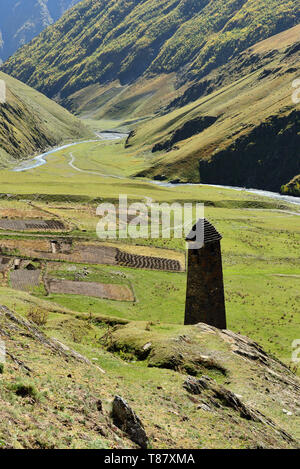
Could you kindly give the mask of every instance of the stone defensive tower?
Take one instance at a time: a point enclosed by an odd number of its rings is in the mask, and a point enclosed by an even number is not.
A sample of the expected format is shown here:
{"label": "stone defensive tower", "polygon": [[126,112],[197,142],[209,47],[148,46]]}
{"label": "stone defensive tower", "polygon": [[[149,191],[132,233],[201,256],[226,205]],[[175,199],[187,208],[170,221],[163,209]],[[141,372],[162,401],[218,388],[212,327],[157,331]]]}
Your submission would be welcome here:
{"label": "stone defensive tower", "polygon": [[[188,255],[188,265],[187,288],[185,319],[185,325],[190,325],[202,322],[220,329],[226,329],[226,316],[224,290],[221,248],[220,242],[222,237],[214,227],[214,226],[205,219],[200,219],[194,227],[186,239],[189,244]],[[196,233],[201,234],[201,242],[196,237]]]}

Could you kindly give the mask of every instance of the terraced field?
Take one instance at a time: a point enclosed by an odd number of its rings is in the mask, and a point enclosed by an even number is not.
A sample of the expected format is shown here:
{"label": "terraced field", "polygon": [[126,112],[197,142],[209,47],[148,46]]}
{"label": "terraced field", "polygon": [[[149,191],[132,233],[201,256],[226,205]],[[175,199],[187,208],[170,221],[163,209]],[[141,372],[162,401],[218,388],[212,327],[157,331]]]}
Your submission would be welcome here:
{"label": "terraced field", "polygon": [[153,257],[141,256],[132,254],[118,250],[116,257],[117,264],[122,265],[120,266],[142,269],[156,270],[165,271],[181,271],[182,269],[180,262],[172,259],[168,259],[157,257]]}
{"label": "terraced field", "polygon": [[38,220],[34,219],[30,220],[28,219],[24,220],[16,219],[17,220],[9,219],[0,219],[0,229],[4,230],[19,231],[66,231],[66,227],[61,221],[55,220],[41,220],[43,219]]}
{"label": "terraced field", "polygon": [[36,287],[40,286],[41,276],[41,270],[30,271],[30,270],[23,269],[21,270],[15,270],[11,272],[9,276],[10,278],[10,283],[13,289],[25,291],[32,291]]}
{"label": "terraced field", "polygon": [[122,301],[134,301],[134,297],[132,293],[128,287],[123,285],[102,284],[95,282],[85,282],[65,280],[56,280],[52,279],[48,281],[48,287],[50,293],[63,294],[67,294],[100,298],[111,300]]}

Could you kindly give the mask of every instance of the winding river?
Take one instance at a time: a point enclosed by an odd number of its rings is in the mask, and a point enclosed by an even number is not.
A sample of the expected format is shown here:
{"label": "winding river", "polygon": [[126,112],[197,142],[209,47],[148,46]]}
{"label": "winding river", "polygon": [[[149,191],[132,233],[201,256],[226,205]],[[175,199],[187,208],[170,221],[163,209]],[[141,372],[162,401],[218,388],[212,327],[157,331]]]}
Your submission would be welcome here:
{"label": "winding river", "polygon": [[[24,162],[12,170],[16,172],[24,172],[41,166],[47,163],[47,157],[62,150],[86,143],[96,143],[100,141],[110,141],[119,140],[125,138],[129,134],[122,133],[105,131],[107,132],[97,132],[96,135],[98,138],[94,140],[90,140],[75,142],[54,148],[31,159]],[[224,189],[230,189],[238,191],[243,191],[270,198],[298,205],[300,205],[300,197],[289,196],[287,195],[282,195],[278,193],[263,190],[230,186],[206,184],[177,184],[161,181],[148,181],[162,187],[172,188],[176,189],[177,187],[184,186],[214,187]],[[72,156],[72,164],[75,162]],[[119,179],[127,179],[123,178],[115,176]],[[81,172],[85,172],[84,170],[80,170]],[[97,174],[96,172],[92,174]]]}
{"label": "winding river", "polygon": [[33,158],[28,160],[14,168],[13,171],[18,172],[22,172],[30,170],[41,166],[47,163],[47,157],[62,150],[82,144],[91,143],[96,143],[102,140],[112,141],[121,139],[127,137],[128,134],[124,134],[115,132],[96,132],[97,139],[92,140],[88,140],[75,142],[61,146],[56,147]]}
{"label": "winding river", "polygon": [[178,184],[174,184],[166,182],[156,181],[151,182],[163,187],[175,188],[179,186],[212,187],[224,189],[230,189],[238,191],[247,192],[266,197],[298,205],[300,205],[300,197],[289,196],[287,195],[282,195],[279,193],[257,189],[237,187],[233,186],[229,186],[209,184],[192,184],[186,183]]}

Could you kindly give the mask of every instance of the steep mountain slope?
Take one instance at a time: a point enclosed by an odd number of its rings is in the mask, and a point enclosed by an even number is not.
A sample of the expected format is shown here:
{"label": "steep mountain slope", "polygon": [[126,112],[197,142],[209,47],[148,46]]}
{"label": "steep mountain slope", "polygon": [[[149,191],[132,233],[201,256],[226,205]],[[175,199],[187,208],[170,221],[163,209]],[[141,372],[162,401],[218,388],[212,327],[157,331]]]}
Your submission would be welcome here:
{"label": "steep mountain slope", "polygon": [[0,105],[0,164],[4,164],[13,159],[19,159],[44,149],[49,146],[53,146],[68,139],[77,139],[90,136],[90,133],[79,120],[56,103],[50,100],[43,95],[4,73],[0,72],[0,80],[4,81],[6,85],[7,97],[6,103]]}
{"label": "steep mountain slope", "polygon": [[80,0],[1,0],[0,33],[0,62],[5,60],[11,55],[20,47],[27,43],[44,29],[58,19],[67,9],[76,4]]}
{"label": "steep mountain slope", "polygon": [[300,7],[297,1],[271,0],[128,0],[87,0],[79,4],[54,25],[45,31],[11,58],[4,66],[5,71],[52,97],[65,98],[87,86],[99,83],[103,84],[118,80],[123,84],[130,83],[143,75],[150,77],[175,72],[180,83],[200,78],[224,63],[258,41],[291,27],[299,22],[300,14]]}
{"label": "steep mountain slope", "polygon": [[[299,108],[292,102],[293,82],[299,75],[299,36],[300,28],[296,27],[243,52],[239,57],[208,75],[202,80],[190,87],[169,106],[165,114],[139,126],[128,142],[129,151],[151,150],[153,155],[149,157],[150,170],[144,171],[138,175],[186,181],[253,187],[277,191],[300,172],[299,139]],[[284,47],[278,50],[279,44]],[[197,100],[198,95],[203,97]]]}
{"label": "steep mountain slope", "polygon": [[[116,127],[126,124],[136,125],[138,121],[148,119],[173,110],[196,100],[202,96],[206,96],[219,89],[245,76],[271,64],[276,59],[277,49],[283,51],[291,46],[290,55],[297,53],[297,43],[300,38],[300,24],[281,33],[256,44],[236,57],[228,61],[226,65],[217,68],[202,79],[180,85],[175,73],[156,76],[152,78],[142,77],[130,84],[121,85],[118,81],[103,85],[99,84],[91,85],[76,92],[63,101],[65,106],[85,119],[92,119],[94,123],[100,121],[99,126]],[[290,83],[286,84],[290,90]]]}
{"label": "steep mountain slope", "polygon": [[[219,331],[203,324],[189,327],[168,325],[168,327],[152,326],[144,322],[115,321],[113,331],[100,316],[89,322],[88,316],[63,309],[44,301],[40,308],[51,313],[47,322],[42,328],[5,307],[0,307],[0,337],[6,347],[6,363],[0,365],[1,386],[0,391],[1,412],[0,427],[0,443],[2,448],[90,448],[137,448],[141,446],[154,448],[275,448],[286,449],[299,448],[299,381],[285,366],[265,353],[262,348],[247,338],[229,331]],[[142,443],[131,432],[130,420],[117,418],[116,401],[122,404],[127,401],[130,409],[137,414],[144,436]],[[25,312],[33,306],[31,295],[18,293],[17,304]],[[145,351],[145,344],[152,346]]]}

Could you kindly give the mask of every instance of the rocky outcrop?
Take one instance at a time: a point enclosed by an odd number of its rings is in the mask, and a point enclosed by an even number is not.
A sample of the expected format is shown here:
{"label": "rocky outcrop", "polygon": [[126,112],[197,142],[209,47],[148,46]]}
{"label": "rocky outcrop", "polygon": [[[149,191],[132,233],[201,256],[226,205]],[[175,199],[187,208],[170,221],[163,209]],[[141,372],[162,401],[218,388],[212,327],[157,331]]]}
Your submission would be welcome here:
{"label": "rocky outcrop", "polygon": [[206,404],[209,409],[211,405],[217,408],[228,407],[233,409],[238,412],[241,418],[266,425],[270,426],[275,432],[279,433],[284,440],[290,443],[297,443],[288,433],[283,430],[275,423],[260,412],[243,403],[239,396],[222,386],[217,384],[215,380],[205,376],[197,380],[195,377],[188,377],[182,386],[190,393],[196,395],[201,395],[204,390],[207,391],[205,395],[207,402],[202,404]]}
{"label": "rocky outcrop", "polygon": [[132,441],[139,445],[141,448],[146,449],[148,445],[148,438],[145,431],[144,427],[141,421],[129,405],[123,398],[119,396],[115,396],[112,406],[112,417],[114,421],[114,424],[128,435]]}
{"label": "rocky outcrop", "polygon": [[[68,360],[73,359],[90,366],[95,366],[90,361],[90,360],[56,339],[47,337],[33,322],[16,315],[6,307],[0,305],[0,319],[7,319],[5,325],[8,331],[18,331],[25,330],[27,336],[43,345],[62,357],[63,358]],[[18,360],[11,357],[14,361],[29,372],[32,370],[21,362],[19,364]],[[106,373],[98,365],[97,367],[102,373]],[[8,337],[10,336],[7,331]]]}
{"label": "rocky outcrop", "polygon": [[285,195],[289,195],[293,196],[300,197],[300,174],[296,176],[287,184],[282,186],[281,189],[281,193]]}
{"label": "rocky outcrop", "polygon": [[136,131],[132,130],[128,135],[125,143],[125,148],[127,148],[131,147],[131,139],[136,135]]}

